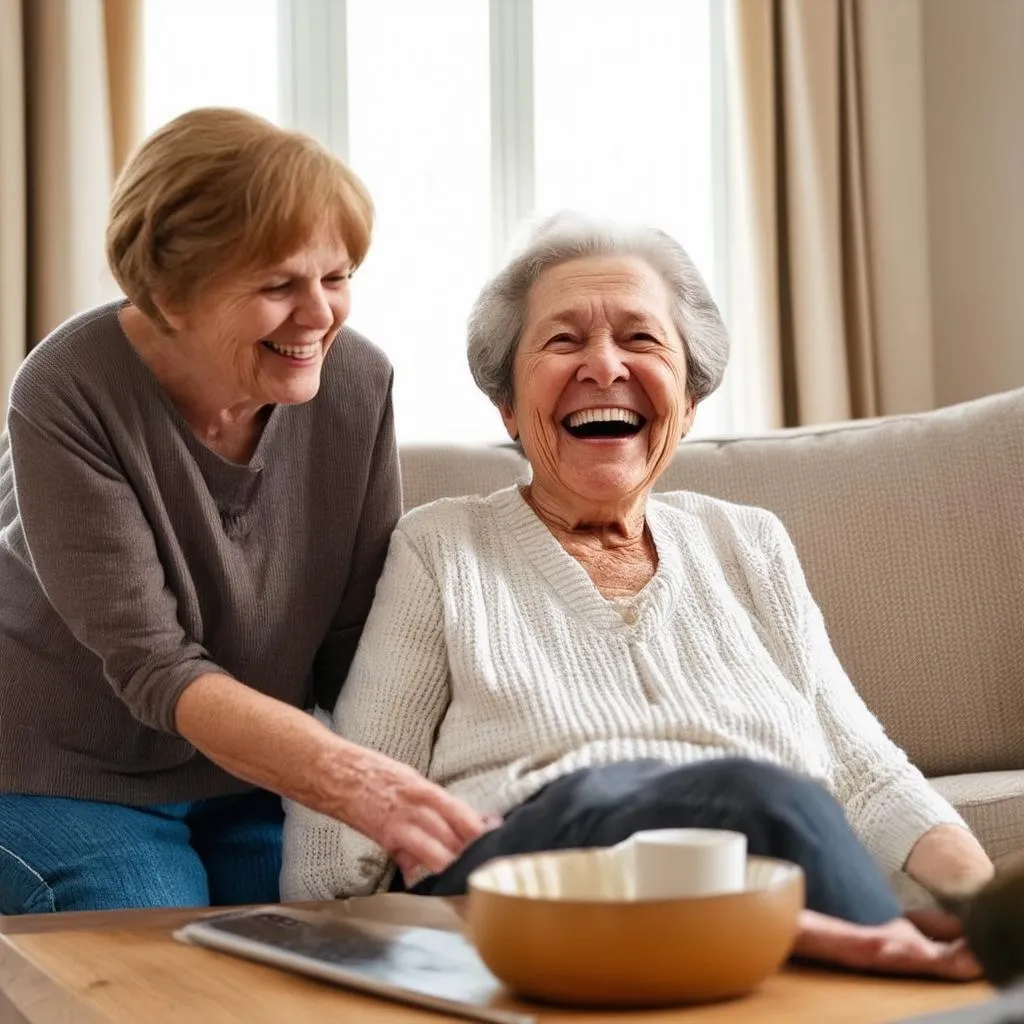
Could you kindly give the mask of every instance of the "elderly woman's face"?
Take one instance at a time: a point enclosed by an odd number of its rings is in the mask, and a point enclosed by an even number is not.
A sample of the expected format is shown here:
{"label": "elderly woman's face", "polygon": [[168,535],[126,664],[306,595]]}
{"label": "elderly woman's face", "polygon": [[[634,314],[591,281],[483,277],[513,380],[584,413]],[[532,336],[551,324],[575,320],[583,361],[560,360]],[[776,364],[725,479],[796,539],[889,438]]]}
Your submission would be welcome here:
{"label": "elderly woman's face", "polygon": [[694,404],[686,394],[686,361],[682,341],[673,325],[670,294],[660,275],[641,259],[633,257],[595,257],[573,260],[548,269],[538,278],[529,295],[526,323],[514,360],[514,405],[501,410],[509,435],[519,437],[533,468],[535,484],[602,505],[648,491],[670,460],[676,446],[693,421]]}
{"label": "elderly woman's face", "polygon": [[318,391],[323,360],[350,309],[349,281],[351,268],[347,250],[343,242],[320,237],[279,263],[213,283],[187,310],[164,314],[179,334],[175,347],[192,374],[201,374],[217,391],[245,404],[294,404],[312,399]]}

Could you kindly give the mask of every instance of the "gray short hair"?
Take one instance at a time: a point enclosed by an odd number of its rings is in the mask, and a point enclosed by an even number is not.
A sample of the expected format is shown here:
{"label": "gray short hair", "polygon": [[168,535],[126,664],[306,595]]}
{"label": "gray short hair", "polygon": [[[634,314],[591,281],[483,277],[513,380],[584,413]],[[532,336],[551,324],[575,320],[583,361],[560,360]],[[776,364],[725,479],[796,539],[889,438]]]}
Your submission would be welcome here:
{"label": "gray short hair", "polygon": [[720,385],[729,356],[729,338],[718,309],[700,273],[683,248],[668,233],[649,227],[620,225],[564,211],[541,222],[528,235],[525,244],[483,288],[469,317],[467,354],[471,372],[477,385],[495,405],[511,404],[513,397],[513,361],[525,324],[526,307],[530,289],[544,271],[569,260],[599,256],[634,256],[643,260],[663,278],[671,294],[673,323],[683,342],[687,363],[687,393],[699,403]]}

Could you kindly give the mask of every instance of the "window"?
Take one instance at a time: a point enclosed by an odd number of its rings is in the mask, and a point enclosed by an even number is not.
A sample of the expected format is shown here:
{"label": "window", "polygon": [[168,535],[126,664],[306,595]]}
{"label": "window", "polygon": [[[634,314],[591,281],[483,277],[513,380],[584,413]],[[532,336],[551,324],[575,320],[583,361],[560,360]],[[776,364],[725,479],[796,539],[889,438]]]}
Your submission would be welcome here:
{"label": "window", "polygon": [[705,3],[662,0],[540,0],[534,4],[536,197],[539,209],[579,206],[617,217],[654,223],[682,241],[698,265],[710,276],[714,268],[710,101],[711,70],[710,7]]}
{"label": "window", "polygon": [[279,0],[144,0],[144,125],[147,134],[181,113],[199,106],[242,107],[275,122],[279,121]]}
{"label": "window", "polygon": [[465,359],[465,322],[472,302],[491,269],[488,4],[475,0],[347,0],[348,159],[373,195],[377,214],[374,242],[365,264],[353,278],[350,324],[386,350],[394,365],[396,429],[401,440],[457,441],[496,440],[503,436],[499,415],[474,385]]}
{"label": "window", "polygon": [[[716,264],[721,189],[714,130],[716,0],[214,0],[147,0],[147,126],[150,130],[186,108],[212,104],[239,106],[313,133],[345,157],[371,190],[378,211],[374,245],[353,282],[351,325],[386,350],[396,368],[395,417],[400,442],[479,442],[505,439],[499,417],[473,384],[464,358],[465,322],[474,298],[524,218],[568,207],[657,224],[680,238],[720,300],[724,284]],[[727,388],[700,409],[696,432],[706,434],[730,429]]]}
{"label": "window", "polygon": [[[715,152],[712,119],[714,81],[712,0],[535,0],[533,7],[534,37],[536,207],[544,212],[569,207],[655,225],[678,239],[701,271],[713,295],[722,303],[723,282],[716,266],[716,188],[713,171],[720,155]],[[732,423],[725,389],[702,405],[695,422],[694,435],[728,432]]]}

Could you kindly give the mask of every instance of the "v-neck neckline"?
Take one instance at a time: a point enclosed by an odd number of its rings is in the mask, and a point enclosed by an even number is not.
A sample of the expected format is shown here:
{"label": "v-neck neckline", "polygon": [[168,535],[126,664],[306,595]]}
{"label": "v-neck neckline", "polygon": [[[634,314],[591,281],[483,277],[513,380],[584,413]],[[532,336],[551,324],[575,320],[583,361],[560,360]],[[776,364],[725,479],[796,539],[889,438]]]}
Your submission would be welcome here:
{"label": "v-neck neckline", "polygon": [[576,614],[597,630],[621,632],[640,638],[655,632],[673,612],[678,599],[682,563],[680,553],[661,517],[662,510],[654,500],[648,500],[644,516],[658,557],[658,565],[652,578],[635,596],[624,602],[603,596],[582,564],[567,551],[523,497],[520,486],[516,485],[491,496],[494,510],[506,533],[550,586]]}
{"label": "v-neck neckline", "polygon": [[127,299],[115,303],[113,312],[121,340],[131,362],[146,379],[182,436],[197,462],[218,476],[249,476],[261,473],[265,464],[265,455],[281,417],[281,407],[278,403],[271,406],[252,454],[246,462],[239,462],[226,458],[203,442],[195,433],[156,375],[131,342],[120,320],[120,313],[123,307],[129,304]]}

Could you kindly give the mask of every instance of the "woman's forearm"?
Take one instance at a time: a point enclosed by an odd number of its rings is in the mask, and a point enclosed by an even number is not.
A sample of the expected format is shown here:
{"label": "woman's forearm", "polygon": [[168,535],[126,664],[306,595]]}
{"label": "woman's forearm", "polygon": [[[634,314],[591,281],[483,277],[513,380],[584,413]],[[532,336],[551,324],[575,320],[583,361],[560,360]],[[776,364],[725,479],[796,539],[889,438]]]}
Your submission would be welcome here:
{"label": "woman's forearm", "polygon": [[183,691],[175,710],[176,724],[180,734],[212,761],[235,776],[333,817],[342,817],[341,795],[358,787],[346,787],[345,781],[359,775],[371,753],[342,739],[306,713],[249,687],[228,676],[210,673],[199,677]]}
{"label": "woman's forearm", "polygon": [[345,740],[302,711],[252,689],[226,675],[210,673],[199,677],[181,693],[174,716],[179,733],[210,759],[235,776],[347,824],[380,846],[408,878],[422,872],[437,873],[449,865],[487,826],[478,813],[412,769],[376,751]]}
{"label": "woman's forearm", "polygon": [[992,878],[994,870],[992,863],[973,834],[959,825],[941,824],[929,830],[914,844],[905,866],[906,873],[925,888],[936,894],[955,896],[968,896]]}

